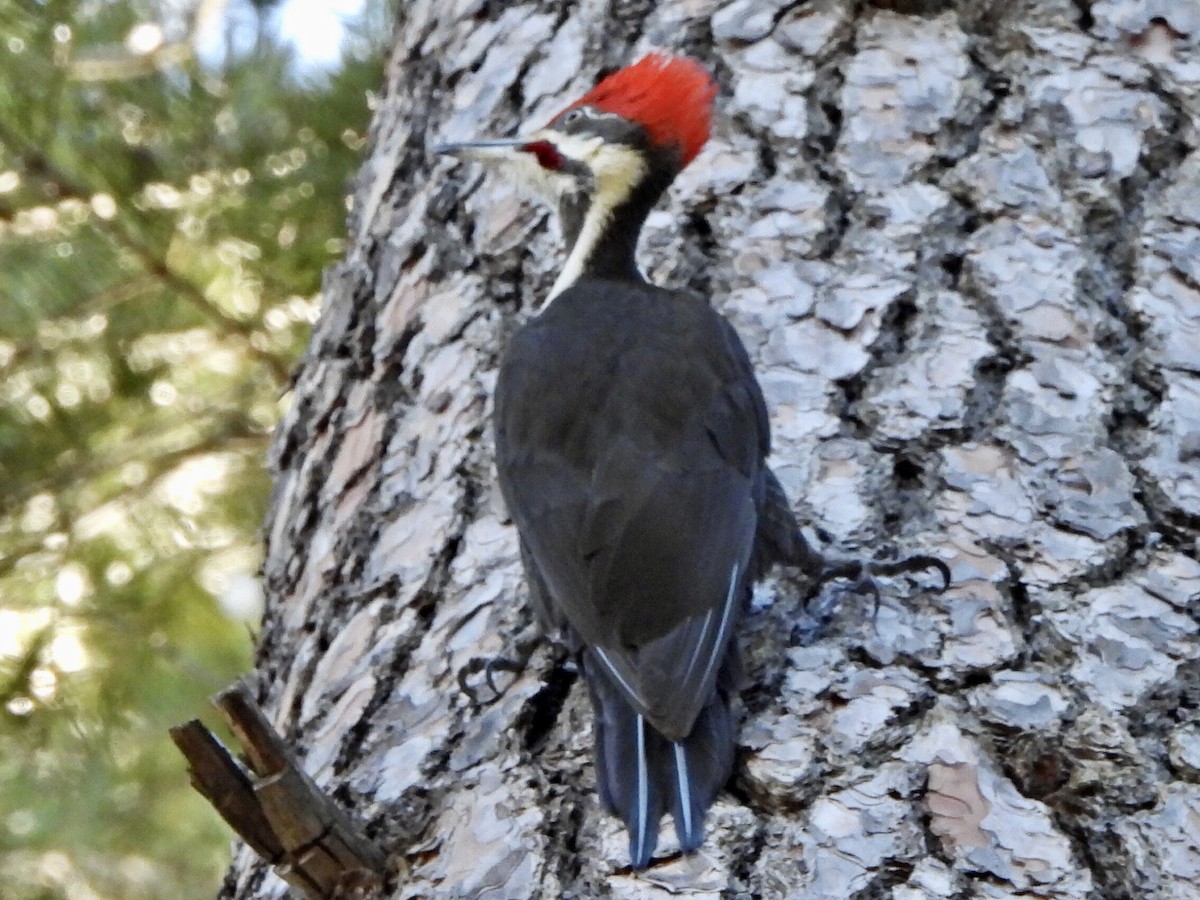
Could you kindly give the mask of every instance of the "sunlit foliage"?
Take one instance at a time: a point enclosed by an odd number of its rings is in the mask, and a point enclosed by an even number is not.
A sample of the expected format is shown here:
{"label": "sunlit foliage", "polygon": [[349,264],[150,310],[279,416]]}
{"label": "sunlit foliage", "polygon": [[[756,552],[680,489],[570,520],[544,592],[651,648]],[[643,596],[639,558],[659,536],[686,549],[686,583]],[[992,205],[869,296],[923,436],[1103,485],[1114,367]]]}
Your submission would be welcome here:
{"label": "sunlit foliage", "polygon": [[258,532],[270,484],[263,465],[269,434],[287,401],[288,376],[317,313],[320,273],[341,251],[347,195],[368,119],[367,93],[380,82],[378,53],[360,52],[326,77],[307,76],[271,37],[265,18],[217,64],[196,59],[197,24],[219,29],[222,3],[172,0],[0,0],[0,895],[7,898],[211,897],[228,857],[229,832],[192,791],[165,728],[206,712],[204,699],[249,667],[252,629],[260,606]]}

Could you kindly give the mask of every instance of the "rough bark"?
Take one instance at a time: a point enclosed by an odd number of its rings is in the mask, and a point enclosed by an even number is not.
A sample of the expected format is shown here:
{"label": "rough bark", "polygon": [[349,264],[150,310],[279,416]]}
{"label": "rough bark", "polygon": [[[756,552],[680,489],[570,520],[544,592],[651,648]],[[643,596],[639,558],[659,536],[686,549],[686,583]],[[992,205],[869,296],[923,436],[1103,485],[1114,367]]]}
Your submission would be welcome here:
{"label": "rough bark", "polygon": [[[1200,421],[1200,4],[1192,0],[849,1],[577,0],[562,3],[406,0],[353,207],[347,260],[327,277],[323,312],[273,449],[277,485],[266,530],[269,605],[258,664],[265,702],[317,781],[370,823],[370,835],[413,868],[390,897],[662,896],[684,887],[716,897],[1198,897],[1200,886],[1200,646],[1197,642]],[[590,759],[590,714],[582,686],[537,637],[524,597],[516,540],[496,492],[488,414],[496,361],[507,334],[538,305],[563,255],[546,216],[496,181],[430,156],[431,144],[543,122],[602,74],[654,46],[689,52],[709,64],[723,86],[715,137],[650,220],[641,259],[653,279],[709,293],[747,341],[768,397],[777,445],[772,464],[813,532],[845,555],[891,549],[940,553],[954,567],[955,587],[940,596],[889,583],[875,623],[866,599],[847,596],[815,641],[801,625],[804,582],[786,573],[760,587],[741,638],[749,665],[735,781],[713,810],[705,850],[632,875],[619,822],[598,808]],[[284,897],[287,888],[240,850],[224,896]],[[529,653],[529,662],[496,697],[484,688],[478,660]]]}

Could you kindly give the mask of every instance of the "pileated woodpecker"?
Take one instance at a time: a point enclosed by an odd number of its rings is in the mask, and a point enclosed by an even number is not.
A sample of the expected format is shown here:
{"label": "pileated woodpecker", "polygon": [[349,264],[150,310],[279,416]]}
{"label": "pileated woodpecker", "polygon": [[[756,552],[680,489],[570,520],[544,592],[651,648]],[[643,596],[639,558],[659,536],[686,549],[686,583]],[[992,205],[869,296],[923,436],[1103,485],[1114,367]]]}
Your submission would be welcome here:
{"label": "pileated woodpecker", "polygon": [[[735,738],[730,702],[738,666],[733,636],[755,580],[775,561],[799,565],[824,579],[867,575],[860,563],[830,564],[806,545],[781,487],[765,461],[771,447],[766,406],[746,351],[731,325],[700,296],[650,285],[634,262],[640,228],[662,193],[707,141],[716,87],[708,73],[695,61],[654,53],[616,72],[529,137],[445,145],[438,150],[501,168],[557,206],[570,252],[544,311],[515,332],[503,358],[495,391],[495,439],[500,488],[517,527],[531,597],[542,626],[562,637],[578,659],[594,704],[597,783],[603,803],[627,824],[632,866],[643,869],[653,856],[663,811],[671,811],[680,846],[686,853],[702,844],[706,812],[732,772]],[[889,568],[908,570],[942,563],[922,557]]]}

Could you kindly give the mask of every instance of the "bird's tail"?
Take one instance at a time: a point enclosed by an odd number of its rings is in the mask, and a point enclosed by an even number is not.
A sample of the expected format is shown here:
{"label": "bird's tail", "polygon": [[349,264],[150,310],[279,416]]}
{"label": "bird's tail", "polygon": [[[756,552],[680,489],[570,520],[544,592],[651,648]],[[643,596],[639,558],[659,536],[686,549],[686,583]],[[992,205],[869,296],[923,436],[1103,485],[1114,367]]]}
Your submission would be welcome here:
{"label": "bird's tail", "polygon": [[629,834],[631,865],[638,870],[647,866],[656,848],[661,815],[670,810],[682,851],[691,852],[703,843],[705,814],[733,771],[734,735],[729,705],[729,672],[722,673],[712,697],[700,713],[690,733],[681,741],[672,741],[654,729],[646,719],[633,708],[600,665],[589,665],[585,652],[584,669],[595,712],[595,757],[599,794],[605,806],[624,821]]}

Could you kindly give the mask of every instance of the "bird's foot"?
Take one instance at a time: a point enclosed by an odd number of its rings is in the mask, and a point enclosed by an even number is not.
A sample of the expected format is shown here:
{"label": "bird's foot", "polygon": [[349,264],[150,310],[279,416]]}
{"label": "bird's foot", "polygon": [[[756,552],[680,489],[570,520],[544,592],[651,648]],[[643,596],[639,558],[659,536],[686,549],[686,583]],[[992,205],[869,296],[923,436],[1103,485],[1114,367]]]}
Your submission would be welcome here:
{"label": "bird's foot", "polygon": [[811,645],[821,636],[832,619],[835,610],[841,598],[842,591],[818,591],[805,599],[792,630],[793,640],[803,646]]}
{"label": "bird's foot", "polygon": [[[501,672],[515,675],[524,670],[528,659],[514,659],[506,657],[494,657],[490,658],[476,657],[469,660],[465,666],[458,672],[458,684],[464,695],[468,697],[473,706],[489,705],[500,699],[516,679],[511,679],[508,684],[502,688],[497,686],[495,675]],[[486,700],[481,699],[481,692],[484,687],[490,691],[492,696]],[[482,673],[482,679],[474,678]]]}
{"label": "bird's foot", "polygon": [[876,622],[881,602],[881,593],[876,578],[936,570],[941,575],[943,584],[935,589],[940,593],[951,585],[951,571],[944,561],[929,555],[915,555],[904,559],[890,562],[822,559],[815,583],[802,611],[801,619],[797,626],[799,641],[804,644],[811,643],[831,620],[842,592],[827,592],[822,590],[828,582],[843,580],[851,581],[850,591],[870,594],[873,600],[872,621]]}
{"label": "bird's foot", "polygon": [[929,555],[915,555],[904,559],[890,562],[862,561],[837,561],[825,560],[823,567],[817,578],[815,590],[819,590],[830,581],[846,579],[853,581],[853,590],[869,592],[873,597],[877,612],[881,597],[876,578],[928,571],[935,568],[942,577],[943,585],[936,589],[939,593],[947,589],[951,582],[951,571],[944,561]]}

